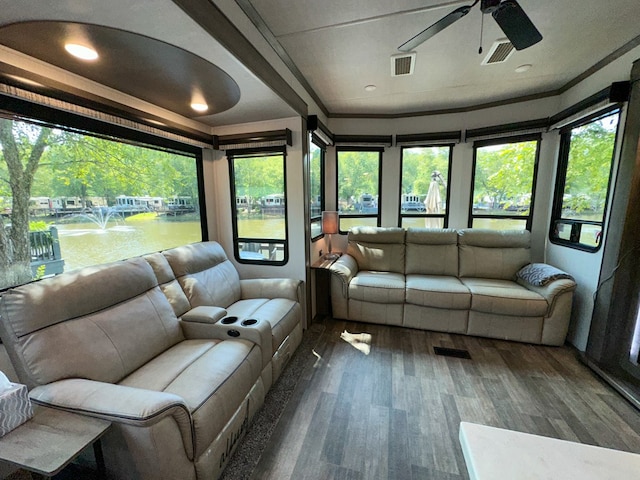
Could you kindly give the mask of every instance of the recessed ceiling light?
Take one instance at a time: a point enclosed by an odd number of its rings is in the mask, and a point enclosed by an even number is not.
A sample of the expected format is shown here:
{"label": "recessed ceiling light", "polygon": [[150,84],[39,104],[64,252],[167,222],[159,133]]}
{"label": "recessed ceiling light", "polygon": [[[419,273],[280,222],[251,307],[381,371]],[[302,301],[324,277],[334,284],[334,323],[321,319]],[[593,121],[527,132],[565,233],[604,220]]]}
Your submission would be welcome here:
{"label": "recessed ceiling light", "polygon": [[519,73],[523,73],[528,71],[532,66],[531,64],[525,64],[518,66],[515,70],[515,72]]}
{"label": "recessed ceiling light", "polygon": [[364,87],[365,91],[371,92],[376,90],[377,86],[372,84]]}
{"label": "recessed ceiling light", "polygon": [[195,102],[191,103],[191,108],[196,111],[201,112],[207,111],[208,110],[208,106],[206,103],[202,102]]}
{"label": "recessed ceiling light", "polygon": [[90,47],[84,45],[71,43],[67,43],[65,46],[65,50],[72,55],[80,59],[85,60],[95,60],[98,58],[98,54],[96,50]]}

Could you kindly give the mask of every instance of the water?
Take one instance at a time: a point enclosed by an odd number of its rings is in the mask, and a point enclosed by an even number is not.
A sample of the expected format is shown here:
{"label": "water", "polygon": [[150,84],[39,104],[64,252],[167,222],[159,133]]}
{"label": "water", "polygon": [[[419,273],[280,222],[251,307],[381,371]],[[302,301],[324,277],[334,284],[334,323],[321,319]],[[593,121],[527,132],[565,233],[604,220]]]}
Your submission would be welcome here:
{"label": "water", "polygon": [[155,218],[142,221],[121,221],[117,223],[111,222],[103,230],[93,222],[57,225],[62,256],[65,261],[65,271],[92,265],[110,262],[200,241],[202,241],[200,221],[174,222]]}

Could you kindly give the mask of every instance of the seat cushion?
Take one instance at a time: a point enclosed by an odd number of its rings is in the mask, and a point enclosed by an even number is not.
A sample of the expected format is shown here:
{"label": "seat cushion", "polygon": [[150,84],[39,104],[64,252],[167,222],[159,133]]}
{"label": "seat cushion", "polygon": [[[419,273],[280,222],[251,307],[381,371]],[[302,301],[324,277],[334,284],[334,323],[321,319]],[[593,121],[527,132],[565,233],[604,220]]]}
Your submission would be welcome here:
{"label": "seat cushion", "polygon": [[403,274],[387,272],[371,271],[360,271],[351,281],[349,285],[349,298],[362,301],[387,304],[398,303],[404,303],[405,299],[405,277]]}
{"label": "seat cushion", "polygon": [[471,295],[468,288],[456,277],[433,275],[406,275],[406,302],[415,305],[439,308],[454,309],[469,309],[471,304]]}
{"label": "seat cushion", "polygon": [[199,457],[222,430],[260,377],[262,370],[262,355],[259,347],[251,342],[239,339],[223,340],[184,340],[158,356],[121,381],[121,385],[176,394],[184,399],[191,413],[195,436],[195,458]]}
{"label": "seat cushion", "polygon": [[251,318],[268,322],[271,326],[272,334],[272,355],[276,352],[282,343],[294,329],[298,323],[300,306],[298,302],[284,298],[269,299],[259,298],[257,299],[247,299],[236,302],[227,308],[227,315],[236,316],[242,319],[247,318]]}
{"label": "seat cushion", "polygon": [[481,312],[514,316],[537,317],[546,316],[548,305],[544,297],[512,281],[493,279],[481,279],[461,278],[462,283],[471,291],[471,310]]}

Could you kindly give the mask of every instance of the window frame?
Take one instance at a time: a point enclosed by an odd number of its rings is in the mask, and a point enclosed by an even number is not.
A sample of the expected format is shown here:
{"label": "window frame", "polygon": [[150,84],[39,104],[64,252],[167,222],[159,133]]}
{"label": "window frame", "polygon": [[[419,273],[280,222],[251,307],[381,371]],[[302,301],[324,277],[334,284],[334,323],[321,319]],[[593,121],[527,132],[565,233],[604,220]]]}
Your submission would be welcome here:
{"label": "window frame", "polygon": [[[472,171],[468,212],[468,228],[474,228],[473,223],[474,219],[484,219],[525,220],[525,229],[531,232],[533,219],[540,154],[540,146],[542,141],[542,137],[541,133],[533,133],[499,137],[483,140],[478,140],[474,142],[473,147]],[[473,210],[473,201],[474,195],[477,164],[477,152],[479,148],[490,146],[529,142],[536,141],[536,148],[533,171],[531,189],[531,199],[529,209],[529,213],[527,216],[519,215],[492,215],[486,214],[474,215]]]}
{"label": "window frame", "polygon": [[[548,236],[550,243],[590,253],[597,253],[605,242],[601,241],[594,247],[579,242],[582,225],[600,225],[603,236],[607,218],[607,211],[609,206],[615,161],[618,150],[618,144],[622,114],[622,107],[617,104],[604,108],[560,128],[560,145],[558,153],[558,159]],[[574,129],[603,119],[617,113],[619,117],[613,142],[613,146],[609,169],[609,175],[602,218],[601,222],[575,219],[566,219],[562,217],[562,210],[567,171],[569,164],[569,157],[571,149],[571,134]],[[556,234],[556,227],[558,223],[571,225],[570,240],[559,238]]]}
{"label": "window frame", "polygon": [[[326,176],[325,172],[326,160],[327,146],[318,136],[311,132],[310,137],[310,145],[314,145],[319,148],[320,152],[320,215],[313,217],[311,208],[312,200],[309,205],[309,214],[310,232],[312,232],[312,227],[314,223],[320,223],[320,232],[317,236],[312,236],[311,241],[315,242],[324,237],[321,226],[322,213],[325,209],[325,184]],[[309,157],[309,181],[311,184],[311,150],[310,148]],[[309,185],[309,190],[311,193],[311,185]]]}
{"label": "window frame", "polygon": [[[185,156],[192,158],[195,163],[195,170],[198,193],[198,206],[200,214],[200,233],[201,243],[209,240],[205,194],[203,147],[158,135],[133,127],[127,127],[89,116],[82,115],[52,106],[32,102],[19,98],[0,93],[1,114],[6,118],[43,127],[47,127],[102,139]],[[183,132],[178,132],[185,137],[202,142],[202,138],[197,139]],[[136,123],[136,119],[131,119],[120,115],[117,118]],[[153,253],[149,251],[136,256]],[[28,284],[39,280],[32,279]],[[0,291],[8,289],[3,287]],[[13,288],[17,285],[7,288]]]}
{"label": "window frame", "polygon": [[342,230],[341,225],[343,218],[376,218],[376,226],[381,227],[382,184],[382,162],[384,150],[384,147],[372,146],[337,146],[335,150],[336,160],[336,185],[335,195],[336,205],[339,205],[339,188],[340,166],[339,157],[340,152],[378,152],[378,205],[376,214],[348,215],[344,216],[340,215],[339,226],[339,233],[343,235],[347,234],[349,230]]}
{"label": "window frame", "polygon": [[[234,149],[227,150],[226,154],[229,168],[230,192],[230,200],[232,220],[232,228],[234,257],[237,262],[242,264],[261,265],[283,266],[287,264],[289,260],[289,237],[288,214],[287,175],[287,150],[285,145],[280,146],[261,147]],[[278,154],[282,155],[285,204],[284,213],[284,233],[285,231],[284,239],[266,238],[247,238],[239,237],[238,232],[236,196],[234,168],[234,160],[237,158],[244,158],[264,156],[273,156]],[[282,243],[284,247],[283,260],[272,260],[266,259],[262,260],[241,258],[239,246],[241,242],[248,243]]]}
{"label": "window frame", "polygon": [[450,207],[450,188],[452,168],[453,150],[455,143],[450,143],[425,144],[407,145],[401,145],[400,162],[400,167],[399,190],[401,197],[402,195],[403,167],[404,167],[404,149],[421,148],[432,148],[449,147],[447,174],[446,203],[446,209],[444,214],[429,214],[425,213],[403,214],[402,211],[402,204],[401,199],[398,208],[398,227],[402,227],[403,219],[406,218],[443,218],[443,228],[448,228]]}

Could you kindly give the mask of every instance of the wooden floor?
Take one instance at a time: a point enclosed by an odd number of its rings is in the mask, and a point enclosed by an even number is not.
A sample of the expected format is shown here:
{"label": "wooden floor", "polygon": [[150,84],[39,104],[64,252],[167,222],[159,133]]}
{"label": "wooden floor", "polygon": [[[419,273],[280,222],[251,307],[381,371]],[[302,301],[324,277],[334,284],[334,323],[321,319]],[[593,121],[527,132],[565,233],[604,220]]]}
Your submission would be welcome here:
{"label": "wooden floor", "polygon": [[[542,347],[508,342],[374,325],[324,320],[325,330],[267,447],[251,478],[263,480],[310,479],[370,480],[379,479],[468,479],[458,437],[459,421],[467,421],[633,452],[640,453],[640,413],[576,359],[575,351],[567,347]],[[469,350],[472,360],[434,355],[433,345]],[[352,334],[367,333],[370,338],[356,336],[340,335],[345,330]]]}

